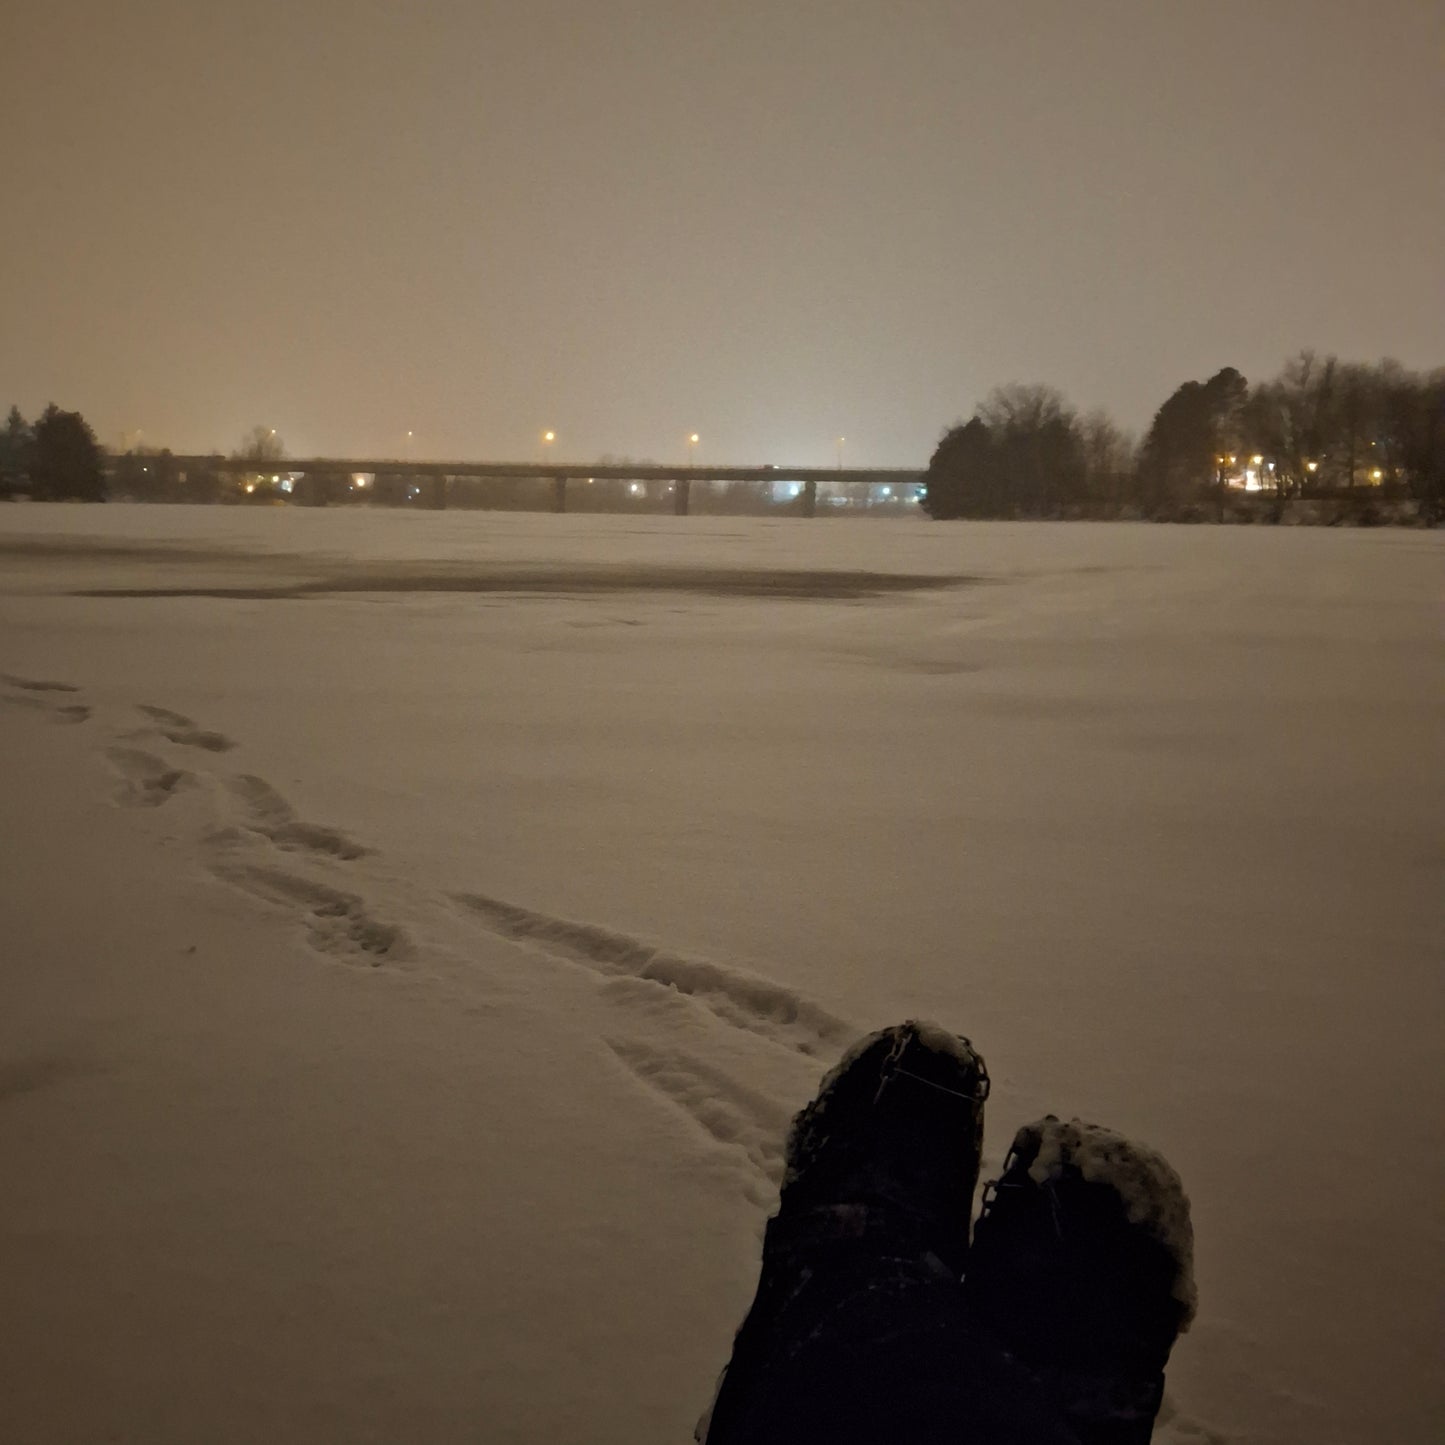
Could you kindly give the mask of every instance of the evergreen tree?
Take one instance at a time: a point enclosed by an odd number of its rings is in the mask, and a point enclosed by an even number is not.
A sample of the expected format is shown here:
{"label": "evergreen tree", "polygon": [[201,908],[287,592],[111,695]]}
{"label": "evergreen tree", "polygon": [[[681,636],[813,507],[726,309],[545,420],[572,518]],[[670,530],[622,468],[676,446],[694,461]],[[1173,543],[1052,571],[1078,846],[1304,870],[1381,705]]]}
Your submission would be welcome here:
{"label": "evergreen tree", "polygon": [[0,435],[0,500],[12,499],[17,493],[28,489],[33,441],[33,432],[16,406],[12,406]]}
{"label": "evergreen tree", "polygon": [[1205,382],[1189,381],[1180,386],[1158,410],[1142,445],[1140,460],[1141,493],[1146,510],[1155,516],[1203,499],[1220,486],[1226,458],[1237,455],[1243,447],[1242,432],[1248,389],[1245,379],[1236,369],[1226,366]]}
{"label": "evergreen tree", "polygon": [[35,425],[31,475],[32,495],[38,500],[63,500],[104,501],[106,497],[101,451],[93,431],[78,412],[63,412],[52,402]]}
{"label": "evergreen tree", "polygon": [[976,416],[967,423],[955,425],[941,439],[931,459],[924,479],[925,487],[922,505],[931,517],[940,520],[998,515],[996,460],[993,443],[988,427]]}

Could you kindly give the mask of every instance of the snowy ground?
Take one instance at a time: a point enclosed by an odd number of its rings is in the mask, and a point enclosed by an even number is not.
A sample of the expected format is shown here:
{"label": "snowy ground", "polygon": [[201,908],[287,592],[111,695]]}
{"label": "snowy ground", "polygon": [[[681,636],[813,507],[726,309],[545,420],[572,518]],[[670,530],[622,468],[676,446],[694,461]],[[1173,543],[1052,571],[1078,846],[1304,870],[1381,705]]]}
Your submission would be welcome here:
{"label": "snowy ground", "polygon": [[986,1164],[996,1165],[1016,1124],[1049,1108],[1094,1117],[1163,1148],[1194,1196],[1201,1314],[1174,1356],[1163,1441],[1435,1441],[1442,1413],[1442,810],[1445,752],[1439,599],[1445,536],[1407,532],[481,515],[18,505],[0,508],[0,810],[0,1144],[6,1309],[0,1312],[0,1395],[16,1442],[686,1441],[749,1299],[785,1121],[854,1032],[916,1014],[972,1035],[994,1074]]}

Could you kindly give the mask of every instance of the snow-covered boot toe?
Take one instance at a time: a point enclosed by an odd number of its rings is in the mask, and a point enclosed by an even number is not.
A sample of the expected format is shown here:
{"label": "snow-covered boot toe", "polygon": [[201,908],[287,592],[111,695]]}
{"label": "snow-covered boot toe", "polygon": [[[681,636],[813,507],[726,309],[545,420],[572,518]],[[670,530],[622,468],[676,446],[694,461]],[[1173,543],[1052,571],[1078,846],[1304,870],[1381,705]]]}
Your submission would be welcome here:
{"label": "snow-covered boot toe", "polygon": [[1013,1355],[1036,1374],[1083,1445],[1141,1445],[1149,1440],[1162,1397],[1163,1371],[1173,1344],[1192,1319],[1195,1307],[1189,1204],[1177,1174],[1157,1152],[1098,1126],[1049,1116],[1018,1131],[1000,1179],[988,1189],[965,1272],[964,1293],[975,1313]]}

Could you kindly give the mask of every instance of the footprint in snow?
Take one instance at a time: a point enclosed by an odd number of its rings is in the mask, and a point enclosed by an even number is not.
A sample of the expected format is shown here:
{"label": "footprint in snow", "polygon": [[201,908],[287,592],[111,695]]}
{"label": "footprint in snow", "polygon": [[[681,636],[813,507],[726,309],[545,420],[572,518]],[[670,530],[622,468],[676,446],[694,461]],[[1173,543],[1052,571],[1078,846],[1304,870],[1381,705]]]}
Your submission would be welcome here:
{"label": "footprint in snow", "polygon": [[358,896],[279,867],[222,862],[212,866],[217,878],[265,900],[299,912],[306,925],[310,944],[317,951],[338,959],[377,967],[406,958],[409,947],[403,929],[374,919]]}
{"label": "footprint in snow", "polygon": [[80,689],[68,683],[28,678],[8,673],[0,673],[0,684],[4,684],[4,690],[0,692],[0,702],[41,714],[53,722],[74,724],[86,721],[91,715],[91,708],[83,703],[63,701],[64,696],[77,694]]}
{"label": "footprint in snow", "polygon": [[348,861],[365,856],[371,851],[339,830],[298,819],[289,803],[264,779],[251,775],[242,775],[224,780],[225,786],[239,805],[242,813],[242,826],[264,837],[283,850],[317,854]]}
{"label": "footprint in snow", "polygon": [[152,705],[140,704],[137,710],[151,719],[155,731],[174,744],[215,752],[228,751],[236,746],[235,742],[224,734],[202,728],[191,718],[168,709]]}
{"label": "footprint in snow", "polygon": [[756,1177],[746,1192],[751,1201],[765,1207],[782,1178],[784,1143],[791,1114],[775,1100],[739,1082],[727,1072],[681,1050],[656,1048],[636,1040],[608,1039],[608,1047],[632,1075],[669,1104],[680,1109],[701,1131],[719,1144],[742,1150]]}
{"label": "footprint in snow", "polygon": [[81,690],[75,685],[57,681],[31,679],[7,673],[0,673],[0,682],[10,687],[32,692],[51,693],[77,693]]}
{"label": "footprint in snow", "polygon": [[533,946],[553,958],[580,966],[605,977],[627,976],[689,997],[724,1023],[810,1057],[827,1056],[850,1040],[855,1032],[841,1020],[787,988],[757,976],[704,959],[689,958],[602,925],[563,919],[475,893],[452,894],[452,899],[491,933]]}
{"label": "footprint in snow", "polygon": [[116,795],[117,802],[127,807],[156,807],[165,803],[181,788],[194,781],[193,775],[185,770],[172,767],[164,760],[141,749],[117,746],[106,749],[106,756],[121,777],[122,784]]}

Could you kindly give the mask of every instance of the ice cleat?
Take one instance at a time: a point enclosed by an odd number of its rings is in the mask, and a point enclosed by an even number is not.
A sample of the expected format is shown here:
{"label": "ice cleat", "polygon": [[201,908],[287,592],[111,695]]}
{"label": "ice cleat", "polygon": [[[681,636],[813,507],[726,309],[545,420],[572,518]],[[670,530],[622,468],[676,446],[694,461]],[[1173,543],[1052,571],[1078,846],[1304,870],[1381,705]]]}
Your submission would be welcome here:
{"label": "ice cleat", "polygon": [[1195,1312],[1190,1206],[1178,1175],[1158,1152],[1096,1125],[1049,1116],[1018,1131],[1000,1179],[988,1188],[965,1271],[964,1294],[974,1312],[1013,1356],[1033,1372],[1082,1445],[1142,1445],[1149,1440],[1163,1395],[1163,1371],[1175,1340],[1188,1326]]}
{"label": "ice cleat", "polygon": [[866,1216],[878,1226],[920,1231],[940,1260],[956,1274],[961,1272],[978,1169],[988,1077],[984,1062],[968,1040],[927,1022],[909,1021],[877,1031],[858,1041],[823,1079],[816,1096],[794,1119],[788,1141],[777,1223],[799,1228],[817,1211],[837,1211],[855,1222]]}

